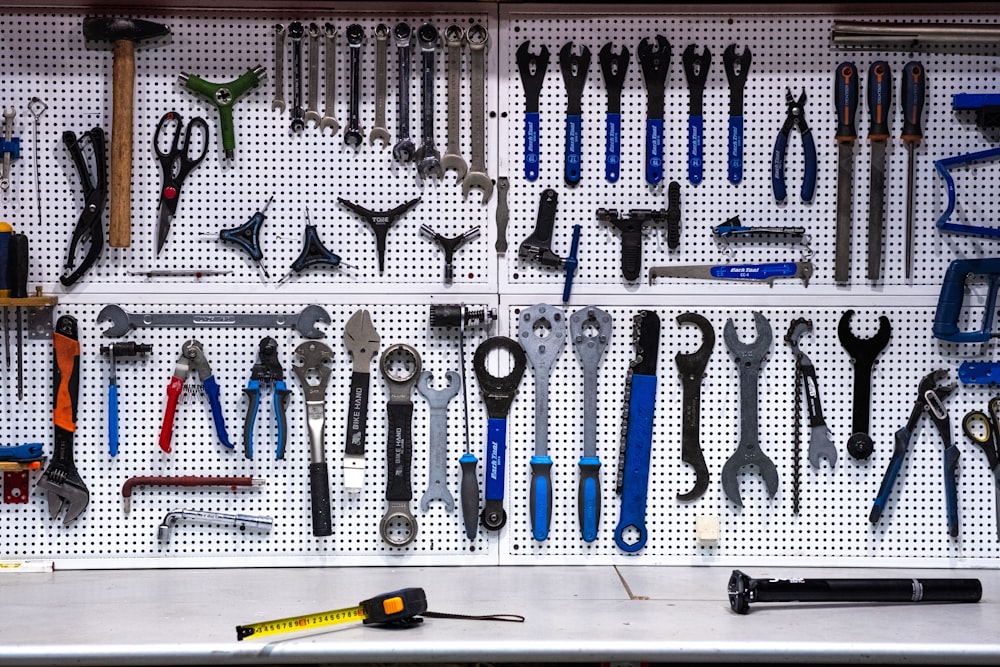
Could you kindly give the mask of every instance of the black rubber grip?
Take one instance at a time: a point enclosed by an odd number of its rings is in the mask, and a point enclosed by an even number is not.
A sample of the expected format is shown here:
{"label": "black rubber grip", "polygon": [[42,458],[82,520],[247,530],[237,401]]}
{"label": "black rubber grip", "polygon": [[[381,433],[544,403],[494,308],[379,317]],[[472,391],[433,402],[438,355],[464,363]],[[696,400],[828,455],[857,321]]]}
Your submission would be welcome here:
{"label": "black rubber grip", "polygon": [[467,453],[460,458],[460,464],[462,472],[460,497],[463,520],[466,533],[468,539],[474,539],[478,533],[479,503],[480,493],[477,474],[478,459],[472,453]]}
{"label": "black rubber grip", "polygon": [[370,373],[353,372],[351,381],[345,451],[347,456],[363,456],[365,451],[365,441],[368,410],[368,401],[370,377]]}
{"label": "black rubber grip", "polygon": [[668,186],[668,206],[667,219],[668,223],[667,234],[667,240],[668,248],[673,249],[677,249],[680,244],[680,226],[681,220],[680,193],[680,184],[673,180]]}
{"label": "black rubber grip", "polygon": [[411,477],[412,433],[411,427],[412,423],[413,403],[388,403],[386,407],[388,419],[387,444],[388,466],[388,476],[386,496],[387,501],[407,501],[412,499]]}
{"label": "black rubber grip", "polygon": [[313,531],[313,536],[328,536],[332,534],[332,525],[329,474],[326,461],[317,463],[310,463],[309,467]]}
{"label": "black rubber grip", "polygon": [[621,266],[623,277],[629,281],[635,281],[639,279],[641,267],[642,253],[642,233],[641,228],[630,231],[621,231]]}

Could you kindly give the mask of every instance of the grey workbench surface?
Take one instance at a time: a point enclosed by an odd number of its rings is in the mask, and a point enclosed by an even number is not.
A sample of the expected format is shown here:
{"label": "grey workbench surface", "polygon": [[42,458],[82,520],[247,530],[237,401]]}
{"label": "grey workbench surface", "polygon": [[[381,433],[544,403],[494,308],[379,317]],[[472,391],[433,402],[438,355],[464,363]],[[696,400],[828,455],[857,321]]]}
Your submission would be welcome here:
{"label": "grey workbench surface", "polygon": [[[979,604],[939,605],[754,604],[746,617],[733,614],[725,590],[732,568],[718,567],[584,567],[332,568],[105,570],[0,575],[4,622],[0,626],[0,664],[93,665],[158,664],[271,664],[357,662],[673,661],[696,662],[782,662],[997,663],[1000,659],[1000,571],[976,570],[743,568],[751,577],[872,577],[981,578],[985,595]],[[468,614],[512,613],[526,616],[524,624],[430,619],[414,629],[397,631],[347,624],[321,630],[237,641],[234,626],[350,606],[373,595],[408,586],[424,587],[430,610]]]}

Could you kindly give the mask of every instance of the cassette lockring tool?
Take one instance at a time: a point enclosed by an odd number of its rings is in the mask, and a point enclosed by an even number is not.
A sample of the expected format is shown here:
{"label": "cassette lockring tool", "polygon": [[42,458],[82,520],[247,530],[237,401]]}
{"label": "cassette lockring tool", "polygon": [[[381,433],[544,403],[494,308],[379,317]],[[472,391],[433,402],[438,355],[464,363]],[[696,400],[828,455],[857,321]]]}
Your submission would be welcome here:
{"label": "cassette lockring tool", "polygon": [[389,398],[386,407],[388,421],[387,436],[387,470],[388,476],[386,493],[387,509],[381,520],[379,528],[383,540],[392,546],[403,547],[412,542],[417,535],[417,522],[411,512],[409,504],[412,498],[411,470],[412,450],[412,423],[413,405],[411,394],[422,369],[420,356],[414,348],[405,344],[395,344],[388,347],[383,353],[380,360],[381,373],[389,387]]}

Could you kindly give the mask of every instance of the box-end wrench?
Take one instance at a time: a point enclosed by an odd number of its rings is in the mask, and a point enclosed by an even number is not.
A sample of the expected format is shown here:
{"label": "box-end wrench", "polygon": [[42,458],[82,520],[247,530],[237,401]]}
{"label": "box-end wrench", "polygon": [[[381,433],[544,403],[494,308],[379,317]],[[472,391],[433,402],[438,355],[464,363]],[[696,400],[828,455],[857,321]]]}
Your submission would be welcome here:
{"label": "box-end wrench", "polygon": [[421,145],[417,154],[417,171],[422,179],[443,177],[443,170],[440,160],[440,153],[434,144],[434,92],[436,77],[436,54],[440,41],[438,30],[431,23],[425,23],[417,30],[417,39],[421,54]]}
{"label": "box-end wrench", "polygon": [[476,23],[468,29],[467,36],[471,57],[471,86],[470,90],[471,100],[471,160],[469,170],[462,181],[463,198],[467,198],[471,187],[479,188],[483,193],[482,204],[486,205],[492,195],[493,183],[486,170],[486,147],[485,96],[486,78],[485,55],[489,42],[489,34],[485,27]]}
{"label": "box-end wrench", "polygon": [[337,30],[335,26],[329,23],[324,23],[325,40],[324,65],[325,87],[325,98],[324,115],[318,124],[321,132],[328,128],[332,130],[331,134],[336,135],[340,129],[340,125],[335,116],[336,84],[337,77],[336,40]]}
{"label": "box-end wrench", "polygon": [[224,314],[217,313],[187,314],[156,313],[152,314],[129,314],[116,304],[104,306],[98,315],[97,322],[110,321],[112,325],[103,332],[104,337],[122,337],[133,328],[167,327],[250,327],[263,328],[294,327],[303,337],[312,339],[324,337],[324,332],[315,325],[320,322],[330,324],[330,315],[321,306],[310,304],[299,313],[281,314],[256,314],[246,313]]}
{"label": "box-end wrench", "polygon": [[597,307],[587,306],[574,313],[570,318],[570,333],[575,351],[583,370],[584,417],[583,426],[583,455],[579,461],[580,476],[578,494],[578,513],[582,537],[587,543],[596,540],[601,511],[600,460],[597,453],[597,404],[598,370],[612,333],[612,318],[607,312]]}
{"label": "box-end wrench", "polygon": [[304,118],[306,122],[314,122],[318,128],[321,118],[318,109],[319,87],[319,46],[322,36],[319,26],[315,23],[310,23],[308,30],[309,43],[308,84],[308,109],[305,114]]}
{"label": "box-end wrench", "polygon": [[364,142],[364,135],[360,125],[361,69],[361,50],[363,46],[365,34],[363,28],[358,24],[351,24],[346,31],[346,35],[349,52],[350,81],[349,86],[349,112],[348,125],[344,135],[344,143],[356,149]]}
{"label": "box-end wrench", "polygon": [[272,109],[284,113],[286,109],[285,95],[284,90],[284,67],[285,39],[287,32],[287,27],[280,23],[275,25],[274,29],[275,33],[275,71],[274,75],[275,91],[275,97],[272,105]]}
{"label": "box-end wrench", "polygon": [[388,420],[387,435],[387,487],[386,491],[387,509],[380,522],[379,528],[382,539],[392,546],[403,547],[412,542],[417,535],[417,522],[411,512],[409,504],[412,497],[411,468],[412,452],[412,421],[413,405],[411,396],[414,385],[421,372],[421,358],[414,348],[405,344],[393,344],[384,351],[380,360],[381,373],[389,387],[389,399],[385,408]]}
{"label": "box-end wrench", "polygon": [[680,376],[682,387],[682,416],[681,455],[682,461],[693,468],[695,473],[695,485],[688,493],[677,493],[677,499],[683,501],[695,500],[704,494],[709,484],[709,473],[700,442],[700,410],[702,381],[716,340],[714,328],[704,316],[691,312],[686,312],[676,317],[678,325],[690,324],[695,326],[701,331],[702,343],[698,349],[690,353],[677,352],[675,356],[675,362]]}
{"label": "box-end wrench", "polygon": [[400,22],[395,26],[393,34],[398,56],[398,137],[397,142],[393,147],[393,156],[396,161],[404,163],[413,161],[416,147],[410,135],[410,102],[409,97],[410,85],[412,30],[406,22]]}
{"label": "box-end wrench", "polygon": [[376,140],[381,141],[384,148],[390,144],[390,134],[387,128],[386,117],[387,77],[387,56],[389,37],[389,26],[379,23],[374,30],[375,44],[375,88],[376,92],[375,121],[374,125],[370,131],[368,139],[370,145],[374,145]]}
{"label": "box-end wrench", "polygon": [[892,333],[890,320],[884,315],[879,317],[879,328],[875,335],[866,339],[858,338],[852,333],[850,324],[854,314],[854,310],[848,310],[843,313],[838,325],[838,336],[842,345],[851,357],[854,365],[854,381],[852,423],[852,433],[847,442],[848,453],[855,459],[868,459],[873,452],[874,442],[869,434],[870,426],[871,376],[875,361],[888,344]]}
{"label": "box-end wrench", "polygon": [[447,145],[445,153],[441,159],[442,170],[455,169],[457,182],[461,182],[469,169],[461,154],[460,127],[461,103],[462,50],[466,40],[465,31],[461,26],[451,25],[444,31],[444,39],[447,51]]}
{"label": "box-end wrench", "polygon": [[753,314],[758,337],[748,345],[739,340],[732,317],[727,320],[724,330],[724,341],[738,367],[740,383],[740,419],[741,433],[737,449],[723,466],[721,476],[722,487],[729,500],[739,507],[743,507],[739,483],[739,470],[745,466],[756,466],[763,480],[769,497],[773,498],[777,491],[779,479],[777,470],[772,460],[761,450],[759,442],[759,377],[762,364],[770,349],[772,340],[772,329],[766,317],[757,310]]}
{"label": "box-end wrench", "polygon": [[546,304],[537,304],[522,311],[518,321],[518,339],[535,373],[535,400],[534,455],[530,458],[531,474],[531,484],[529,500],[530,521],[534,540],[545,541],[548,536],[553,501],[551,483],[552,460],[548,452],[548,437],[549,379],[556,360],[565,342],[566,334],[566,322],[562,309]]}
{"label": "box-end wrench", "polygon": [[325,457],[325,395],[331,372],[330,362],[334,359],[332,351],[325,344],[313,341],[309,341],[298,346],[294,353],[295,358],[300,364],[293,363],[292,369],[302,385],[305,399],[307,423],[310,443],[310,460],[309,471],[313,536],[328,536],[332,534],[332,523],[328,466]]}
{"label": "box-end wrench", "polygon": [[447,385],[443,390],[432,387],[433,375],[430,371],[422,371],[417,382],[417,389],[428,403],[429,442],[428,449],[428,485],[419,502],[421,511],[427,512],[432,501],[443,501],[448,512],[454,511],[455,503],[447,484],[447,448],[448,442],[447,431],[448,405],[450,401],[462,389],[462,379],[460,374],[454,371],[446,371]]}

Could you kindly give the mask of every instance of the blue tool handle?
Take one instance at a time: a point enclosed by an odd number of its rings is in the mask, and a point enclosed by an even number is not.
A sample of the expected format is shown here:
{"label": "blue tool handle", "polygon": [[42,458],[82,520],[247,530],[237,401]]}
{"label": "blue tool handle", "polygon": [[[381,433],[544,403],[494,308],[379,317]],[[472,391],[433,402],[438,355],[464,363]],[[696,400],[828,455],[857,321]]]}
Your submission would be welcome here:
{"label": "blue tool handle", "polygon": [[869,517],[871,523],[877,523],[882,515],[891,491],[902,465],[911,436],[910,431],[904,427],[896,432],[893,453],[888,467],[885,473]]}
{"label": "blue tool handle", "polygon": [[535,541],[545,541],[548,536],[552,507],[551,471],[552,459],[548,456],[532,456],[530,460],[531,472],[531,484],[529,502],[529,508],[532,532]]}
{"label": "blue tool handle", "polygon": [[787,193],[785,185],[785,173],[784,169],[788,140],[788,135],[782,133],[778,133],[772,153],[771,170],[771,177],[772,189],[775,199],[779,202],[784,202],[787,198]]}
{"label": "blue tool handle", "polygon": [[324,461],[310,463],[309,468],[311,504],[313,536],[328,536],[332,534],[332,523],[328,464]]}
{"label": "blue tool handle", "polygon": [[960,451],[956,446],[952,445],[945,448],[944,453],[944,482],[948,528],[949,535],[956,538],[959,534],[957,488],[956,474]]}
{"label": "blue tool handle", "polygon": [[567,184],[574,185],[580,181],[581,177],[582,149],[582,115],[575,114],[566,116],[566,137],[564,178]]}
{"label": "blue tool handle", "polygon": [[958,375],[962,383],[967,384],[1000,384],[1000,363],[996,362],[974,362],[966,361],[959,366]]}
{"label": "blue tool handle", "polygon": [[533,181],[537,180],[539,176],[540,154],[539,137],[540,121],[538,112],[527,112],[525,115],[525,149],[524,162],[525,178],[529,181]]}
{"label": "blue tool handle", "polygon": [[605,154],[606,180],[609,182],[617,182],[620,175],[620,166],[621,158],[620,154],[621,146],[621,116],[617,113],[608,113],[606,116],[606,149]]}
{"label": "blue tool handle", "polygon": [[736,184],[742,181],[743,175],[743,146],[744,118],[741,116],[730,116],[729,122],[728,145],[728,178],[729,182]]}
{"label": "blue tool handle", "polygon": [[244,422],[244,427],[243,442],[245,457],[248,459],[253,459],[253,434],[256,417],[259,407],[260,392],[259,381],[255,380],[250,380],[247,386],[243,391],[248,398],[248,404]]}
{"label": "blue tool handle", "polygon": [[9,446],[0,446],[0,461],[27,461],[41,458],[44,454],[44,446],[40,443],[25,443],[25,444]]}
{"label": "blue tool handle", "polygon": [[648,184],[655,185],[659,184],[663,177],[663,118],[648,118],[646,124],[646,168],[645,177]]}
{"label": "blue tool handle", "polygon": [[203,386],[209,401],[218,437],[221,444],[230,449],[234,448],[233,444],[229,441],[229,437],[226,428],[220,398],[220,387],[212,374],[203,380]]}
{"label": "blue tool handle", "polygon": [[702,182],[703,178],[704,133],[703,122],[703,117],[699,115],[691,115],[688,119],[688,180],[693,184],[698,184]]}
{"label": "blue tool handle", "polygon": [[478,458],[467,451],[459,460],[462,472],[460,494],[463,521],[467,538],[474,539],[478,531],[479,497],[479,490],[477,472]]}
{"label": "blue tool handle", "polygon": [[283,460],[285,455],[287,440],[287,427],[286,410],[291,391],[282,380],[275,383],[273,398],[273,411],[275,416],[277,428],[277,439],[276,460]]}
{"label": "blue tool handle", "polygon": [[[628,416],[624,477],[622,481],[622,502],[620,519],[615,531],[614,539],[619,548],[628,553],[637,552],[645,546],[648,535],[645,524],[648,482],[653,430],[653,415],[655,403],[657,378],[649,375],[634,374],[632,378]],[[624,533],[630,527],[638,532],[638,539],[633,543],[625,542]]]}
{"label": "blue tool handle", "polygon": [[507,429],[507,420],[503,418],[488,418],[488,426],[487,457],[485,483],[485,499],[490,500],[500,500],[504,499]]}
{"label": "blue tool handle", "polygon": [[111,457],[117,457],[119,449],[119,413],[118,386],[113,384],[109,386],[108,424],[109,432],[109,453]]}
{"label": "blue tool handle", "polygon": [[601,464],[599,458],[595,457],[581,457],[579,462],[580,474],[580,480],[578,498],[578,507],[581,532],[584,541],[592,543],[596,539],[601,510],[600,471]]}
{"label": "blue tool handle", "polygon": [[810,131],[802,135],[802,139],[805,163],[804,170],[803,181],[800,195],[802,200],[806,202],[811,201],[815,192],[817,177],[817,158],[815,145]]}
{"label": "blue tool handle", "polygon": [[796,276],[797,264],[793,262],[774,263],[749,265],[723,265],[713,266],[710,270],[712,277],[720,279],[765,281],[770,279]]}
{"label": "blue tool handle", "polygon": [[579,244],[582,231],[582,225],[576,223],[573,228],[573,233],[570,252],[564,261],[564,265],[566,274],[564,284],[562,299],[565,304],[569,302],[574,277],[579,264],[578,255]]}
{"label": "blue tool handle", "polygon": [[[985,258],[981,259],[963,259],[953,260],[947,269],[939,297],[932,330],[934,337],[950,342],[965,343],[987,342],[991,337],[992,322],[998,289],[1000,286],[1000,258]],[[966,276],[973,275],[989,275],[989,290],[981,329],[977,331],[960,331],[958,325],[963,303]]]}
{"label": "blue tool handle", "polygon": [[0,138],[0,154],[5,153],[10,153],[12,161],[20,159],[20,137],[12,137],[10,141]]}

